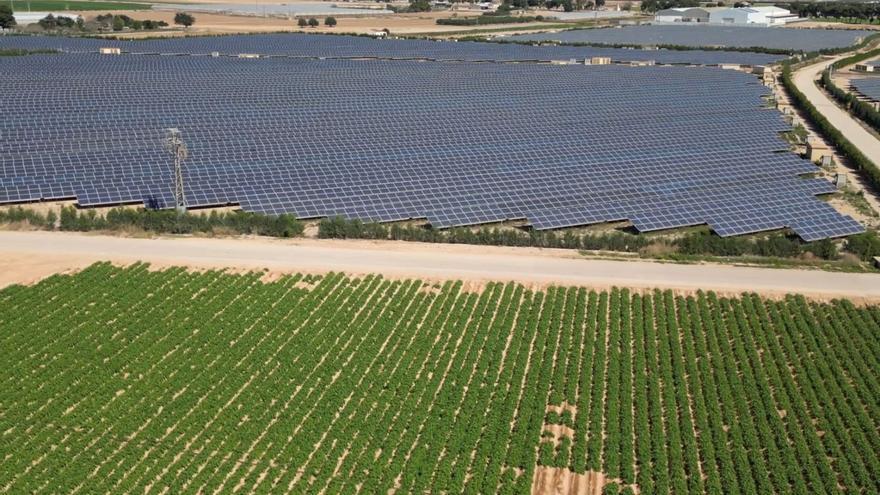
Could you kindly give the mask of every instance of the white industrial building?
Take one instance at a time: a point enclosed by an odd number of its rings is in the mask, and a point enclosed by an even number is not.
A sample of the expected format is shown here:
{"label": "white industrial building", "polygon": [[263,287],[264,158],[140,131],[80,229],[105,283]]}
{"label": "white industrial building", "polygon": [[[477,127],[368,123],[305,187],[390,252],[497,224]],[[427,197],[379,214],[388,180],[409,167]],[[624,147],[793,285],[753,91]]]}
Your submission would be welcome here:
{"label": "white industrial building", "polygon": [[709,23],[716,24],[752,25],[773,26],[783,25],[789,22],[799,19],[797,14],[792,14],[789,10],[773,6],[763,6],[759,7],[752,7],[730,8],[711,10],[709,13]]}
{"label": "white industrial building", "polygon": [[702,8],[671,8],[657,11],[655,14],[655,22],[670,23],[705,23],[709,21],[710,14],[709,10]]}

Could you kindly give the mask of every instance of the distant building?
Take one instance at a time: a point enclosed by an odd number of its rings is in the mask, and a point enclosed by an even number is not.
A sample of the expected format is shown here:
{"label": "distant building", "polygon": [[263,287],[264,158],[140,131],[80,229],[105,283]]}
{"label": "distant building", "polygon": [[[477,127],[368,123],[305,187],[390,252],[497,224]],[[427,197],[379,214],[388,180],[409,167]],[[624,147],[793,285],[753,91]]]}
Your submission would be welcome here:
{"label": "distant building", "polygon": [[707,9],[699,8],[672,8],[668,9],[660,10],[655,13],[655,22],[672,23],[704,23],[709,22],[710,13]]}
{"label": "distant building", "polygon": [[878,64],[880,64],[880,61],[875,60],[873,61],[864,62],[855,64],[854,68],[856,71],[869,72],[880,72],[878,69]]}
{"label": "distant building", "polygon": [[773,6],[764,6],[760,7],[752,7],[730,8],[712,10],[709,15],[709,23],[716,24],[751,25],[774,26],[783,25],[789,22],[799,19],[797,14],[792,14],[789,10]]}

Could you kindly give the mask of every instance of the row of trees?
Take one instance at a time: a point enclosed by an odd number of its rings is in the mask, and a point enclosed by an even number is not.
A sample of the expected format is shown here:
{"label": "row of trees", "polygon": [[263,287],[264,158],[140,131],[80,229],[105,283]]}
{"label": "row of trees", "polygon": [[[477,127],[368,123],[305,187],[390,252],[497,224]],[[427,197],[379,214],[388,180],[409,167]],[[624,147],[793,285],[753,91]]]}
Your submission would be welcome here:
{"label": "row of trees", "polygon": [[123,14],[114,15],[110,13],[96,16],[95,21],[100,25],[101,29],[111,29],[114,31],[120,31],[126,28],[137,30],[153,30],[169,26],[165,21],[145,20],[137,20]]}
{"label": "row of trees", "polygon": [[594,9],[598,9],[605,5],[605,0],[506,0],[498,9],[499,12],[509,11],[513,9],[542,8],[550,10],[560,9],[566,12]]}
{"label": "row of trees", "polygon": [[[49,31],[69,31],[73,30],[89,32],[113,30],[118,32],[125,29],[140,30],[154,30],[169,26],[167,22],[159,20],[138,20],[123,14],[106,14],[97,15],[94,19],[86,21],[80,16],[75,17],[48,15],[37,23],[43,29]],[[180,13],[175,16],[175,23],[187,26],[194,24],[194,18],[188,14]]]}
{"label": "row of trees", "polygon": [[75,207],[66,207],[61,210],[59,226],[60,230],[81,231],[139,229],[147,232],[181,234],[199,233],[220,234],[226,233],[239,234],[251,234],[276,237],[295,237],[303,234],[304,226],[291,215],[270,216],[244,212],[221,212],[213,211],[209,214],[196,214],[188,213],[180,216],[176,211],[122,208],[111,209],[105,215],[100,215],[94,210],[79,212]]}
{"label": "row of trees", "polygon": [[[319,21],[313,17],[308,19],[300,17],[297,21],[298,26],[301,28],[310,27],[315,28],[320,25]],[[337,21],[335,17],[328,16],[324,18],[324,25],[328,27],[333,27],[337,25]]]}
{"label": "row of trees", "polygon": [[880,5],[873,2],[822,1],[814,2],[793,2],[776,4],[782,7],[786,8],[802,17],[821,18],[848,19],[861,19],[873,21],[880,18]]}

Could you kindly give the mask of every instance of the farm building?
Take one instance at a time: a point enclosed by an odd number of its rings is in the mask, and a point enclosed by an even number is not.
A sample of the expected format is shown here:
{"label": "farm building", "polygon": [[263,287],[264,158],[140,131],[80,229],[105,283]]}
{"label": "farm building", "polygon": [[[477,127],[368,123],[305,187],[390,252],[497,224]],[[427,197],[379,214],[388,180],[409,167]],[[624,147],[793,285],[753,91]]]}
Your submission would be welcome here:
{"label": "farm building", "polygon": [[709,22],[710,13],[709,10],[701,8],[671,8],[658,11],[655,15],[655,22],[683,22],[702,23]]}
{"label": "farm building", "polygon": [[855,64],[854,68],[856,71],[867,72],[880,72],[878,69],[878,64],[880,64],[880,61],[876,60],[871,60],[873,61],[868,61]]}
{"label": "farm building", "polygon": [[709,23],[716,24],[755,25],[773,26],[783,25],[789,22],[799,19],[797,14],[793,14],[788,10],[773,6],[764,6],[760,7],[747,7],[720,9],[711,11],[709,15]]}

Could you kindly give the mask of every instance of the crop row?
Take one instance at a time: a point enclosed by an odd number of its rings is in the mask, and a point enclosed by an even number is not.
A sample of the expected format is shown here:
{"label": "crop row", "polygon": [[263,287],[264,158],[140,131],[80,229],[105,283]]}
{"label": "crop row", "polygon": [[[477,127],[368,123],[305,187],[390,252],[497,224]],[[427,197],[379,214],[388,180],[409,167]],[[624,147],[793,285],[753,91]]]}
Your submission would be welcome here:
{"label": "crop row", "polygon": [[643,493],[705,493],[718,494],[879,492],[880,472],[880,307],[857,307],[845,300],[819,304],[797,297],[769,301],[751,293],[732,299],[705,292],[686,296],[667,292],[595,291],[574,287],[528,288],[520,285],[491,283],[472,291],[455,281],[439,284],[368,277],[290,275],[265,283],[261,273],[188,272],[182,269],[154,271],[142,264],[121,268],[99,263],[75,275],[55,275],[33,286],[12,286],[0,291],[0,348],[5,358],[0,378],[0,493],[166,493],[529,493],[537,472],[548,466],[576,473],[601,472],[607,482]]}

